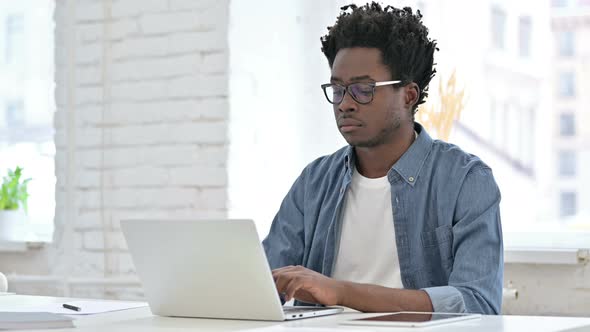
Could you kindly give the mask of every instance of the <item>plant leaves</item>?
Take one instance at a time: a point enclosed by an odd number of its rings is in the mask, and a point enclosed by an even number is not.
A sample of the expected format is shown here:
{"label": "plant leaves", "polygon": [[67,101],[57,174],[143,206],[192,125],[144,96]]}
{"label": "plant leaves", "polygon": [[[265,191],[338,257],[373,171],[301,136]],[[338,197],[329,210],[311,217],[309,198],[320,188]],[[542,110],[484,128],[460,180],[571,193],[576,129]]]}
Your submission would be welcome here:
{"label": "plant leaves", "polygon": [[27,202],[29,197],[28,190],[28,184],[31,179],[30,178],[23,181],[21,179],[23,168],[17,166],[14,171],[9,169],[6,176],[3,177],[3,181],[0,190],[0,210],[18,210],[21,206],[27,214],[28,211],[28,206]]}

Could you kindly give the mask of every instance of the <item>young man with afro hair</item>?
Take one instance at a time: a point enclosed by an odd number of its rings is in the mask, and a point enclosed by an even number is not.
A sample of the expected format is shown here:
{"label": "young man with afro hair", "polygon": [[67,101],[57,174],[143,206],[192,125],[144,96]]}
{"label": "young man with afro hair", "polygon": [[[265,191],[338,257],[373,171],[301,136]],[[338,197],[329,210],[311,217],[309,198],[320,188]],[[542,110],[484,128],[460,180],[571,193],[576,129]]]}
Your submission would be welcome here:
{"label": "young man with afro hair", "polygon": [[340,305],[366,312],[418,311],[427,312],[467,312],[498,315],[501,311],[503,268],[503,246],[499,207],[500,193],[490,168],[477,157],[451,144],[431,138],[422,126],[414,121],[414,113],[428,95],[428,85],[435,73],[433,55],[438,46],[429,37],[420,13],[407,8],[384,7],[374,2],[363,6],[345,5],[335,24],[321,40],[322,48],[331,69],[330,83],[321,85],[328,103],[332,104],[337,127],[349,145],[308,165],[297,179],[283,201],[263,244],[278,291],[288,300],[295,299],[297,304]]}

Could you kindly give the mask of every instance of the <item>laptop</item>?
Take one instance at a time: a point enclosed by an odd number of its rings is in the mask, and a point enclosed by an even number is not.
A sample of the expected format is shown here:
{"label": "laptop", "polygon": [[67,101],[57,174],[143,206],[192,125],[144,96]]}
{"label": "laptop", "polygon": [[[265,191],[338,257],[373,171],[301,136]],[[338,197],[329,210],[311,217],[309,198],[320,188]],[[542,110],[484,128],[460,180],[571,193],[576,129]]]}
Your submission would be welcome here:
{"label": "laptop", "polygon": [[253,221],[249,220],[200,220],[194,221],[166,220],[122,220],[121,227],[151,310],[154,314],[162,316],[282,321],[328,315],[341,312],[343,308],[325,307],[283,307],[275,286],[270,269]]}

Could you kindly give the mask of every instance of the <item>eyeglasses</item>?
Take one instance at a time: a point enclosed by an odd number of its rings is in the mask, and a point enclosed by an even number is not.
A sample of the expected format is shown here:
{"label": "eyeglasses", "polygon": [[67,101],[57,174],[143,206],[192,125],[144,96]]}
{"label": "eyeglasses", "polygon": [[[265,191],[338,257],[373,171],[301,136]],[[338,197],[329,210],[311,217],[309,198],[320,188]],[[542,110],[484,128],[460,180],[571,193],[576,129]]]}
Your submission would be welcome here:
{"label": "eyeglasses", "polygon": [[331,84],[333,83],[322,84],[321,87],[325,95],[329,103],[339,105],[342,101],[346,92],[348,92],[355,101],[360,104],[368,104],[373,100],[375,88],[379,86],[398,84],[403,81],[397,80],[395,81],[369,82],[362,82],[352,83],[344,86],[339,84]]}

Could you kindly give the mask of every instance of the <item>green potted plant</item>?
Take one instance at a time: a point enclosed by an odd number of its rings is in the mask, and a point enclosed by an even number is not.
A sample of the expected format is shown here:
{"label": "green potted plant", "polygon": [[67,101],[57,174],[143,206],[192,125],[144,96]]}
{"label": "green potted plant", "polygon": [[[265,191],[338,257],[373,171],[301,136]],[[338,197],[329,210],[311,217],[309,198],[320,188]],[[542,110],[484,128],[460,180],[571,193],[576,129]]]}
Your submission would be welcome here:
{"label": "green potted plant", "polygon": [[18,240],[24,230],[27,210],[27,202],[29,195],[27,189],[30,179],[22,179],[22,168],[17,166],[15,170],[8,170],[7,175],[3,177],[2,184],[0,188],[0,239],[11,241]]}

